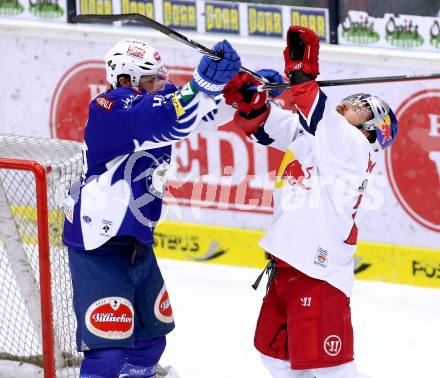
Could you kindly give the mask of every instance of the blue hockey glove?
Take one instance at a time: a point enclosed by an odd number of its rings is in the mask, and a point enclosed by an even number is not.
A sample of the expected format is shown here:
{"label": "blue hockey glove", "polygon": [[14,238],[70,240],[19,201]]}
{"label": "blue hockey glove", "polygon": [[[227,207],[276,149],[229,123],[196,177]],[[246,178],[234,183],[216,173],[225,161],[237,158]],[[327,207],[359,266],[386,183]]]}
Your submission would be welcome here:
{"label": "blue hockey glove", "polygon": [[213,49],[216,53],[222,53],[222,59],[215,61],[207,56],[203,56],[195,72],[191,83],[198,91],[203,92],[209,95],[216,95],[220,93],[228,81],[238,73],[241,66],[240,57],[227,40],[222,41],[224,42],[218,42]]}
{"label": "blue hockey glove", "polygon": [[[279,74],[276,70],[270,69],[262,69],[256,72],[256,73],[261,76],[268,80],[271,84],[279,84],[284,83],[283,79],[280,73]],[[269,91],[269,95],[273,98],[277,97],[283,93],[283,89],[277,89],[279,90],[275,90]]]}

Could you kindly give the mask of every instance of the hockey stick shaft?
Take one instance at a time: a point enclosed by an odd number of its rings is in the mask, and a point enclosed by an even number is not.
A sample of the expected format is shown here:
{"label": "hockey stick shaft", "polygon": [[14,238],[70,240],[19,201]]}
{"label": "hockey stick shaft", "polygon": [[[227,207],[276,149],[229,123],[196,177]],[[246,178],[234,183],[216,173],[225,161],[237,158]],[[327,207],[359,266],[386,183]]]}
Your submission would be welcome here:
{"label": "hockey stick shaft", "polygon": [[[76,23],[103,23],[120,21],[129,22],[137,22],[154,29],[186,45],[195,49],[200,53],[206,55],[215,60],[219,60],[223,57],[214,51],[168,27],[150,18],[140,14],[131,13],[129,14],[123,14],[101,15],[90,14],[78,15],[72,17],[72,21]],[[239,70],[245,72],[262,81],[268,84],[267,80],[254,72],[242,66]]]}
{"label": "hockey stick shaft", "polygon": [[[221,56],[212,50],[170,28],[146,16],[139,14],[130,13],[130,14],[97,15],[93,14],[77,15],[71,19],[77,23],[103,23],[121,21],[130,22],[137,22],[150,27],[192,48],[196,49],[200,53],[206,55],[215,60],[221,59]],[[376,83],[423,80],[440,79],[440,74],[429,74],[427,75],[408,75],[364,78],[331,80],[321,81],[317,82],[320,87],[324,87],[350,85]],[[242,66],[240,70],[248,73],[259,80],[263,81],[265,84],[257,87],[257,91],[268,91],[281,89],[285,90],[291,87],[290,83],[274,84],[268,84],[267,80],[254,72]]]}
{"label": "hockey stick shaft", "polygon": [[[375,77],[366,78],[348,79],[317,81],[318,85],[322,87],[338,86],[349,85],[392,82],[409,81],[440,79],[440,74],[429,74],[427,75],[405,75],[397,76]],[[259,92],[264,91],[268,91],[280,89],[286,90],[292,86],[288,83],[281,84],[267,84],[256,87]]]}

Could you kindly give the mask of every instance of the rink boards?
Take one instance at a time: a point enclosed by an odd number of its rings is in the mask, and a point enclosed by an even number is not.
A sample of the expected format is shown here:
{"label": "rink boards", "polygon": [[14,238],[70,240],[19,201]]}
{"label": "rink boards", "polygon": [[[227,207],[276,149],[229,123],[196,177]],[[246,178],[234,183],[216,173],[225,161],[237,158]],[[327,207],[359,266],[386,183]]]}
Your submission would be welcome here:
{"label": "rink boards", "polygon": [[[243,267],[264,268],[267,262],[264,251],[257,244],[263,235],[264,231],[170,221],[160,221],[155,231],[155,244],[154,249],[157,257],[178,260]],[[440,250],[421,247],[359,241],[355,256],[355,277],[362,280],[389,282],[427,287],[440,288]],[[15,213],[19,212],[26,217],[29,224],[36,226],[36,219],[35,208],[14,206],[11,210]],[[59,228],[60,213],[53,209],[49,214],[49,221],[52,228]],[[22,242],[26,245],[36,245],[36,232],[33,236],[27,235],[22,235]],[[56,238],[61,238],[61,234],[58,230]]]}
{"label": "rink boards", "polygon": [[[386,98],[398,116],[400,125],[398,140],[386,155],[379,156],[369,183],[368,196],[364,197],[361,212],[355,217],[360,229],[359,238],[370,242],[360,242],[356,256],[356,276],[360,279],[385,281],[440,288],[440,198],[438,194],[440,165],[440,80],[422,81],[327,88],[329,106],[334,107],[340,99],[351,93],[368,92]],[[271,200],[274,177],[282,157],[280,152],[252,144],[234,128],[225,126],[216,131],[204,130],[175,145],[173,158],[178,164],[178,170],[168,180],[168,191],[164,200],[174,208],[157,230],[156,249],[160,257],[236,266],[264,267],[264,253],[256,246],[263,230],[270,224],[272,216]],[[129,29],[22,22],[11,20],[0,20],[0,44],[9,54],[0,64],[6,71],[12,67],[21,74],[5,76],[4,85],[13,96],[4,96],[1,132],[76,140],[81,141],[86,121],[89,101],[106,88],[104,67],[102,57],[117,40],[131,36],[149,41],[155,46],[160,46],[160,53],[170,70],[170,78],[179,86],[189,80],[200,57],[197,52],[153,31],[134,27]],[[401,74],[423,74],[436,72],[440,61],[439,54],[415,51],[385,50],[321,44],[320,79],[371,77]],[[247,67],[254,70],[267,67],[283,70],[284,64],[282,57],[283,41],[264,38],[255,40],[227,37],[238,50]],[[193,38],[210,47],[218,37],[199,34]],[[278,104],[290,105],[289,97],[282,96]],[[28,220],[35,228],[35,216],[29,216]],[[34,69],[29,70],[29,62],[34,62]],[[35,243],[28,235],[26,243]]]}

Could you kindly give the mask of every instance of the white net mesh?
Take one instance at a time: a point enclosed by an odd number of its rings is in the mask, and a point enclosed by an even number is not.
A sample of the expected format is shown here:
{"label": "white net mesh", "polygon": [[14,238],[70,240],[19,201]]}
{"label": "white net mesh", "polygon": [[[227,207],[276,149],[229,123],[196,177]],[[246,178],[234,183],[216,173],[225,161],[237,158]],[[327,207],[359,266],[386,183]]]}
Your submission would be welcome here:
{"label": "white net mesh", "polygon": [[[35,175],[31,171],[8,168],[0,168],[0,358],[19,360],[42,366],[41,322],[39,294],[39,284],[38,225]],[[81,173],[82,157],[80,144],[76,142],[7,135],[0,134],[0,163],[6,164],[4,158],[36,161],[45,168],[47,176],[46,183],[48,214],[48,226],[50,251],[51,289],[53,312],[53,323],[57,377],[76,377],[79,373],[80,355],[76,352],[75,339],[75,320],[72,305],[72,290],[66,249],[61,239],[64,216],[63,211],[63,199],[73,180],[77,179]]]}

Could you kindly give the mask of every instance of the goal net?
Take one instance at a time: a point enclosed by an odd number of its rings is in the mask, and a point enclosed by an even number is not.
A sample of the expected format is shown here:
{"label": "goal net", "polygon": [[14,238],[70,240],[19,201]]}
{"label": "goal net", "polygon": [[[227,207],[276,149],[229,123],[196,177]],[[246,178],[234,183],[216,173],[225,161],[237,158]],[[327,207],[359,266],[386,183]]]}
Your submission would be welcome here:
{"label": "goal net", "polygon": [[17,136],[0,134],[0,359],[23,361],[44,367],[45,377],[76,377],[79,373],[80,355],[76,352],[75,339],[75,320],[72,304],[72,292],[67,253],[61,239],[64,216],[63,207],[64,196],[71,183],[80,176],[82,163],[81,144],[76,142]]}

